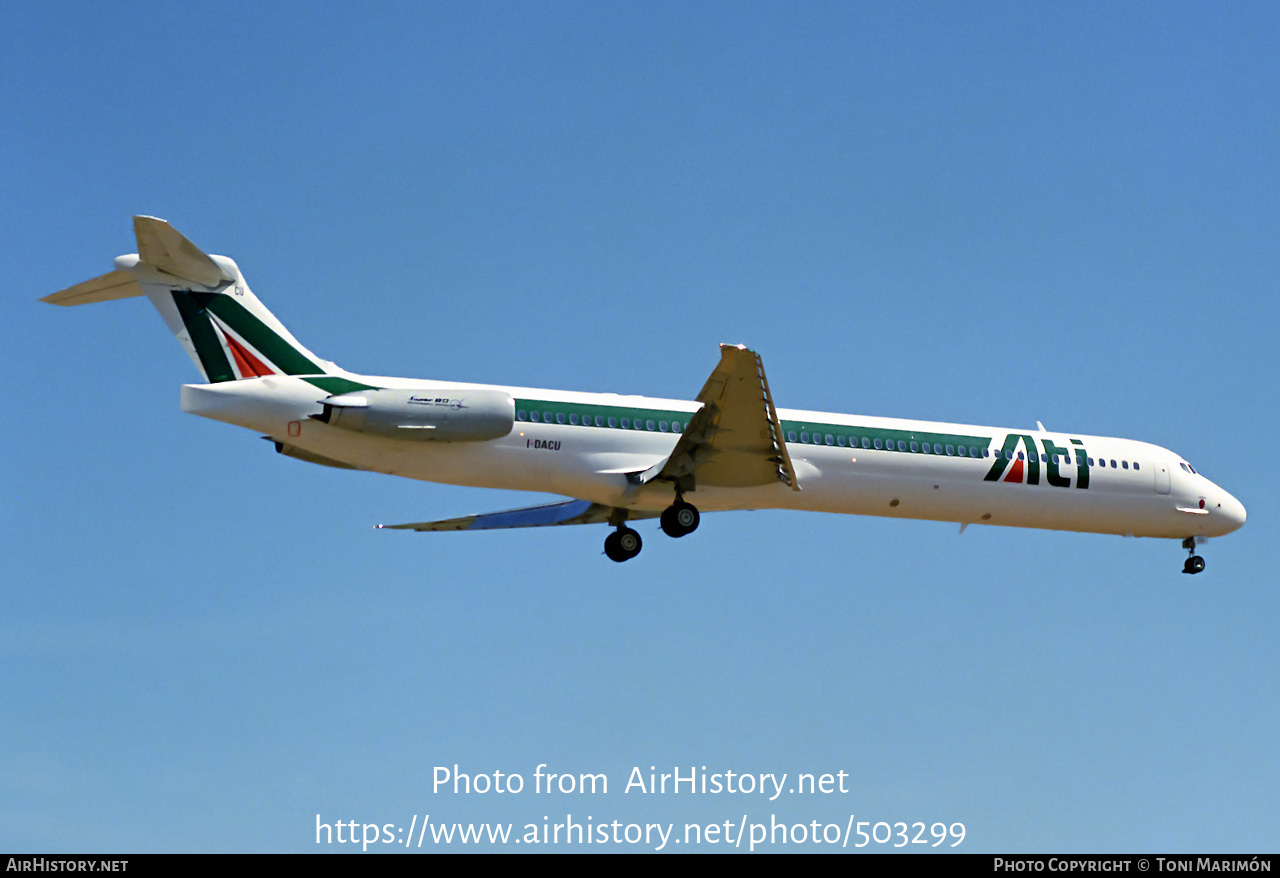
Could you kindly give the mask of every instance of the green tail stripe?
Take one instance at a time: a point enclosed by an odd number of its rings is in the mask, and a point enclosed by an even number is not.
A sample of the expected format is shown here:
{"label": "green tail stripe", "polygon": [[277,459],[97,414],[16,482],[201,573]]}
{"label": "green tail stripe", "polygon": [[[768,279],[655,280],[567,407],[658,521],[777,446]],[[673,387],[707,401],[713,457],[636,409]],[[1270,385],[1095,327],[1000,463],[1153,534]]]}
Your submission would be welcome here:
{"label": "green tail stripe", "polygon": [[175,304],[184,323],[208,380],[211,384],[235,380],[235,374],[214,328],[202,305],[194,299],[194,294],[183,291],[173,290],[172,294]]}
{"label": "green tail stripe", "polygon": [[315,376],[303,378],[309,383],[331,394],[335,395],[360,390],[375,389],[372,385],[365,384],[338,376]]}
{"label": "green tail stripe", "polygon": [[276,367],[287,375],[323,374],[324,369],[304,355],[258,319],[231,296],[213,293],[189,293],[202,308],[210,311],[261,353]]}

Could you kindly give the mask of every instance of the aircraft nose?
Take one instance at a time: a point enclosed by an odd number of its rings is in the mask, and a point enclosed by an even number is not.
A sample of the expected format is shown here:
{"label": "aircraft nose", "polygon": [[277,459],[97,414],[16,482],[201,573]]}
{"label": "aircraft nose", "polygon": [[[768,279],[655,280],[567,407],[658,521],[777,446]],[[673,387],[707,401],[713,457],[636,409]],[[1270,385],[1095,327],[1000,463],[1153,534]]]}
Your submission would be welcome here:
{"label": "aircraft nose", "polygon": [[1225,527],[1223,533],[1229,533],[1242,527],[1246,520],[1247,515],[1244,506],[1234,497],[1224,490],[1218,503],[1218,507],[1215,511]]}

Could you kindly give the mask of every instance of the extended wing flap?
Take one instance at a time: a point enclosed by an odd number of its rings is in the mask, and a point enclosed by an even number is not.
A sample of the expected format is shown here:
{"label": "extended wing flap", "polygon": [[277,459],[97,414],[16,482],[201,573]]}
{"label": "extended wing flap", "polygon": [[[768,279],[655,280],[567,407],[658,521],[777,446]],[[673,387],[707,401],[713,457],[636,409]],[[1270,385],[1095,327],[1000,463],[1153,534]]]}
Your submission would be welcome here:
{"label": "extended wing flap", "polygon": [[697,484],[722,487],[748,487],[780,481],[795,490],[800,489],[785,443],[759,355],[743,346],[722,345],[720,362],[696,398],[704,405],[691,419],[672,453],[656,477],[677,480],[693,474]]}
{"label": "extended wing flap", "polygon": [[[400,529],[420,531],[442,531],[498,529],[603,523],[608,522],[615,508],[585,500],[569,500],[563,502],[436,521],[376,526],[385,529]],[[656,517],[657,513],[651,513],[630,511],[628,517],[634,519]]]}

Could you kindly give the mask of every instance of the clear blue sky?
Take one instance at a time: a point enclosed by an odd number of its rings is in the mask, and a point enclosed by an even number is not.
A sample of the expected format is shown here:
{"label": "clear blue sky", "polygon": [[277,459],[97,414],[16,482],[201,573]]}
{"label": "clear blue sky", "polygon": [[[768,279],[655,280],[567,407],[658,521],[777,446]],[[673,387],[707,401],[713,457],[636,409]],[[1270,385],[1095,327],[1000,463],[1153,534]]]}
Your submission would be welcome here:
{"label": "clear blue sky", "polygon": [[[964,851],[1276,851],[1280,778],[1274,465],[1280,212],[1280,13],[1273,4],[629,3],[179,4],[17,3],[0,31],[0,153],[10,335],[0,539],[0,849],[14,851],[315,851],[315,819],[405,826],[416,813],[442,821],[722,822],[726,820],[964,822]],[[259,296],[313,351],[359,372],[693,398],[728,341],[760,350],[779,406],[1126,436],[1173,448],[1247,505],[1247,527],[1206,547],[1207,572],[1186,578],[1176,542],[777,512],[714,514],[679,542],[644,524],[645,553],[621,566],[602,556],[603,527],[432,536],[375,531],[370,525],[503,509],[540,498],[329,470],[280,457],[254,434],[180,413],[177,388],[199,375],[143,299],[61,310],[37,298],[111,269],[111,258],[134,249],[131,214],[164,216],[202,248],[235,257]],[[848,794],[779,797],[623,794],[631,767],[749,773],[848,772]],[[435,765],[470,772],[605,772],[608,796],[433,794]]]}

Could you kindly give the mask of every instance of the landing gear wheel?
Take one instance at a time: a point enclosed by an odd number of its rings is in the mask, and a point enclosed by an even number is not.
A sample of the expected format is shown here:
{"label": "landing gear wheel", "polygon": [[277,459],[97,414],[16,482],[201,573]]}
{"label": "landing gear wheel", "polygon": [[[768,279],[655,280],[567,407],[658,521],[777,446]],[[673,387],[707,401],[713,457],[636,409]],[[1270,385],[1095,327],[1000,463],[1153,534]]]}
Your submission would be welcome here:
{"label": "landing gear wheel", "polygon": [[679,500],[661,513],[660,522],[661,529],[668,535],[672,537],[681,537],[696,530],[700,521],[700,516],[696,507],[681,500]]}
{"label": "landing gear wheel", "polygon": [[[1187,549],[1189,553],[1189,557],[1184,564],[1183,574],[1197,574],[1204,570],[1206,565],[1203,558],[1195,554],[1196,537],[1188,537],[1182,541],[1183,548]],[[1201,538],[1201,542],[1205,541]]]}
{"label": "landing gear wheel", "polygon": [[627,527],[620,527],[606,538],[604,547],[605,553],[610,559],[616,562],[622,562],[630,559],[638,555],[642,547],[642,543],[639,533]]}

